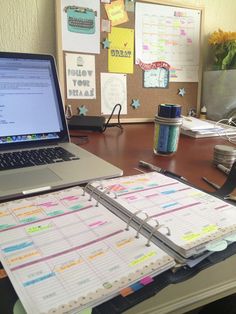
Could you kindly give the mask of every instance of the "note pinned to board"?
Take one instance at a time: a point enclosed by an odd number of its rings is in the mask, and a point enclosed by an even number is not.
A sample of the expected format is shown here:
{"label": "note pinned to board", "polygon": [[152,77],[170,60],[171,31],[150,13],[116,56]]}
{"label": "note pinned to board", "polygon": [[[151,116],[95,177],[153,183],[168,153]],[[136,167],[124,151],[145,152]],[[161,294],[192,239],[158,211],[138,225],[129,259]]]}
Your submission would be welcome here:
{"label": "note pinned to board", "polygon": [[108,35],[108,39],[110,43],[110,48],[108,52],[108,71],[118,73],[133,73],[134,55],[134,30],[132,29],[124,28],[112,27],[112,31]]}
{"label": "note pinned to board", "polygon": [[109,4],[105,4],[105,9],[109,19],[111,22],[112,26],[115,26],[124,23],[128,21],[128,16],[126,10],[125,12],[124,0],[116,0]]}
{"label": "note pinned to board", "polygon": [[120,104],[122,108],[121,110],[121,114],[127,114],[127,75],[125,74],[111,73],[101,73],[101,111],[102,115],[107,114],[111,114],[111,113],[113,109],[116,104]]}

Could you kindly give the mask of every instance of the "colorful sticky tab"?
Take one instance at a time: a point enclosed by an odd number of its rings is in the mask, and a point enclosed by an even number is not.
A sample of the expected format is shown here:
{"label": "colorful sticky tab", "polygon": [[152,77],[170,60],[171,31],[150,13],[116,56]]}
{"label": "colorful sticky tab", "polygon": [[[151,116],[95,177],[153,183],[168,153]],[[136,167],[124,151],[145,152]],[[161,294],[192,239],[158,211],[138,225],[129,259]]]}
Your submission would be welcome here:
{"label": "colorful sticky tab", "polygon": [[26,314],[26,311],[24,309],[22,304],[19,299],[18,299],[14,305],[13,310],[13,314]]}
{"label": "colorful sticky tab", "polygon": [[207,250],[211,252],[216,252],[224,250],[227,248],[227,241],[223,240],[219,241],[215,243],[209,243],[206,247]]}
{"label": "colorful sticky tab", "polygon": [[137,291],[141,289],[141,287],[142,289],[144,285],[140,284],[142,283],[136,282],[138,283],[135,283],[130,286],[133,290],[133,291]]}
{"label": "colorful sticky tab", "polygon": [[131,287],[127,287],[125,288],[120,291],[120,295],[124,297],[125,297],[133,293],[134,292]]}
{"label": "colorful sticky tab", "polygon": [[6,271],[2,268],[0,270],[0,279],[6,278],[7,276],[7,275]]}
{"label": "colorful sticky tab", "polygon": [[233,235],[229,235],[223,239],[229,242],[235,242],[236,240],[236,234],[231,234]]}
{"label": "colorful sticky tab", "polygon": [[79,312],[78,314],[91,314],[92,312],[92,308],[88,308],[86,309],[85,309]]}
{"label": "colorful sticky tab", "polygon": [[147,276],[147,277],[142,278],[140,281],[141,284],[146,285],[147,285],[153,282],[154,281],[152,277],[151,276]]}

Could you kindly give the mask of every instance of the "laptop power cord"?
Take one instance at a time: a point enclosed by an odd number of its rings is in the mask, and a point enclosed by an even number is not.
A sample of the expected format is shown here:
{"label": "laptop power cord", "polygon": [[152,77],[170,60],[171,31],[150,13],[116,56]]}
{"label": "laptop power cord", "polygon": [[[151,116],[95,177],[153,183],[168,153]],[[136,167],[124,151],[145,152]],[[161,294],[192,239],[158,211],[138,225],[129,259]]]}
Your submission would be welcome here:
{"label": "laptop power cord", "polygon": [[[105,130],[109,127],[118,127],[122,130],[122,126],[120,122],[120,116],[121,108],[122,108],[120,104],[116,104],[113,108],[113,109],[106,123],[106,120],[104,116],[93,116],[75,115],[68,119],[67,118],[68,124],[68,128],[71,130],[87,130],[101,132],[105,132]],[[117,123],[110,123],[110,121],[113,115],[115,110],[118,106],[119,108],[117,119],[118,119]]]}

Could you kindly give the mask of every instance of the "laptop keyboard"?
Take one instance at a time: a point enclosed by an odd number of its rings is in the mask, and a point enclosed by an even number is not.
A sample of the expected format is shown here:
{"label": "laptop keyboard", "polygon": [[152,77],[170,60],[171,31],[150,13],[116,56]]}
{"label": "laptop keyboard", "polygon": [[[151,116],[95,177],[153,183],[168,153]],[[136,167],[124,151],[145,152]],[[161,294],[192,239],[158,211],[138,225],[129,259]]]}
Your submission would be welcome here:
{"label": "laptop keyboard", "polygon": [[48,148],[29,150],[25,150],[21,151],[4,153],[0,153],[0,170],[16,169],[19,168],[28,167],[47,164],[58,163],[58,162],[75,160],[80,159],[64,149],[60,147],[53,147]]}

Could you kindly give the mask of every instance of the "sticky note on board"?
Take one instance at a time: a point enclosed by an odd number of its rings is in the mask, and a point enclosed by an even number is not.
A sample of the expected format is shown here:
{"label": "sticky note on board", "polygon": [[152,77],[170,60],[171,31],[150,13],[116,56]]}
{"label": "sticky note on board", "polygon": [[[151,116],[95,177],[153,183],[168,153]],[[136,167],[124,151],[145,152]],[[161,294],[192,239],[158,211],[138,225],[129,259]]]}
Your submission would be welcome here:
{"label": "sticky note on board", "polygon": [[134,57],[134,30],[132,29],[124,28],[112,27],[111,33],[108,34],[108,39],[110,42],[110,48],[108,51],[108,71],[116,73],[133,73]]}
{"label": "sticky note on board", "polygon": [[129,20],[128,17],[126,10],[125,12],[124,0],[117,0],[115,1],[111,1],[113,2],[109,4],[105,4],[105,9],[108,17],[111,22],[111,25],[114,26],[127,22]]}

